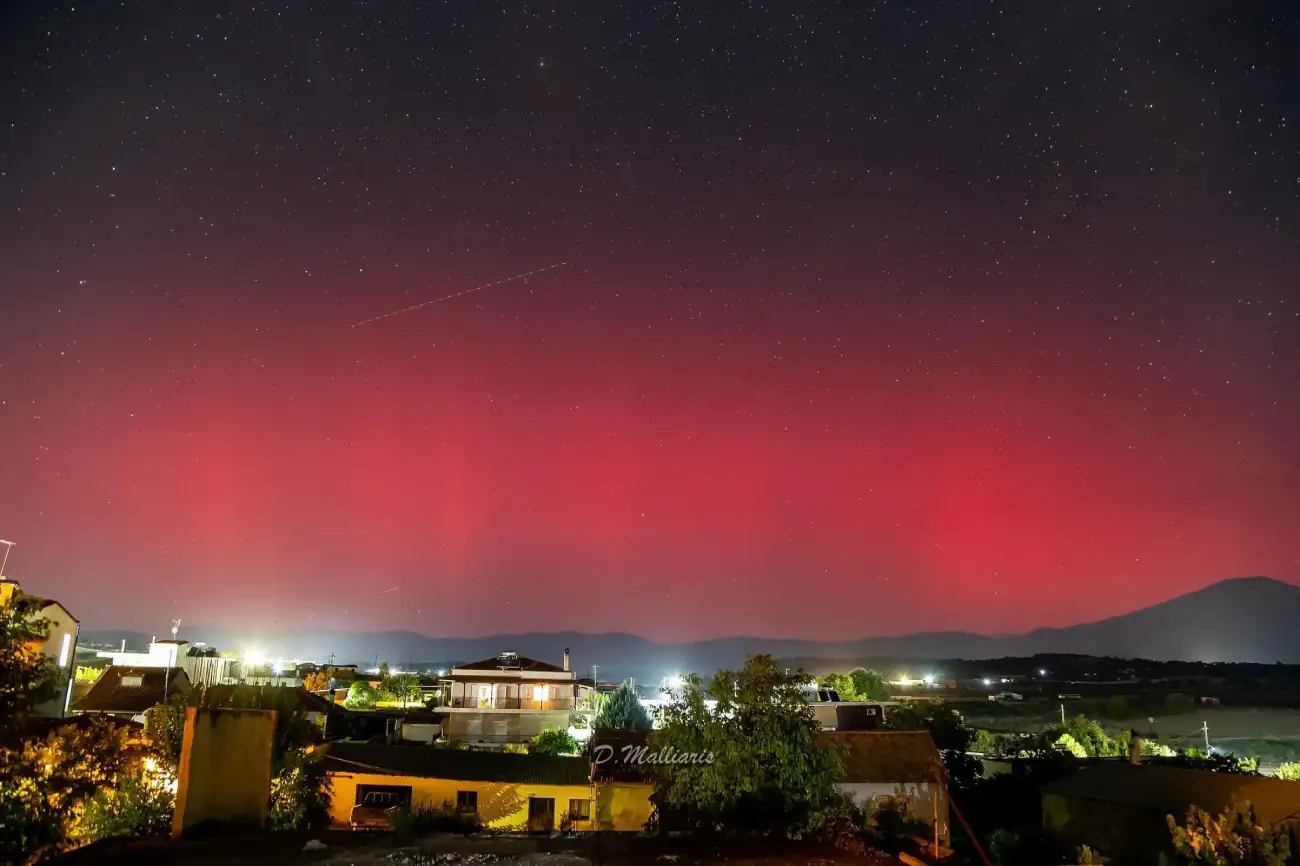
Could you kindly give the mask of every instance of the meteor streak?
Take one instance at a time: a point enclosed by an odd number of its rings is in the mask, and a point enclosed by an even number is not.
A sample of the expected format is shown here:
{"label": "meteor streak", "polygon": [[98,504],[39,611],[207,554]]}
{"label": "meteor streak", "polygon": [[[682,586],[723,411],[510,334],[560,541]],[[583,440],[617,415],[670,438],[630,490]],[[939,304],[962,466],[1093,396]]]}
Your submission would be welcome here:
{"label": "meteor streak", "polygon": [[567,261],[554,264],[461,291],[377,316],[356,323],[351,327],[355,328],[384,319],[408,313],[435,304],[473,293],[538,274],[567,265]]}

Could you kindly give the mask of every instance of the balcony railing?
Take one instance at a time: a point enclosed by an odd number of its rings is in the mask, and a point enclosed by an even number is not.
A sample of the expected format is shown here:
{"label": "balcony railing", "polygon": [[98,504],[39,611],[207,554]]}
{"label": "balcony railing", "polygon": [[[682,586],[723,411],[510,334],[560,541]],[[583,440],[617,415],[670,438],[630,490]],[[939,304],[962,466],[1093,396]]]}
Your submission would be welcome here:
{"label": "balcony railing", "polygon": [[456,697],[451,700],[450,707],[464,709],[501,710],[528,710],[568,712],[574,710],[575,701],[570,697],[566,697],[539,701],[531,699],[507,698],[490,698],[472,696],[468,697]]}

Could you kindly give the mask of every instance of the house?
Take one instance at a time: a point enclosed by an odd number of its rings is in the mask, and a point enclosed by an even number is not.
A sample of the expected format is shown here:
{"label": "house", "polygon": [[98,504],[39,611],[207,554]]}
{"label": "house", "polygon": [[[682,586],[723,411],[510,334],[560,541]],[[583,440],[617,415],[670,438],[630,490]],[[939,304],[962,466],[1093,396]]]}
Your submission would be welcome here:
{"label": "house", "polygon": [[[40,606],[39,617],[45,620],[48,626],[48,633],[41,644],[40,651],[42,655],[52,660],[57,670],[54,697],[34,708],[34,716],[48,718],[61,718],[66,715],[70,701],[79,631],[79,622],[63,605],[53,599],[38,599]],[[0,608],[7,608],[13,599],[21,592],[20,585],[15,581],[0,577]]]}
{"label": "house", "polygon": [[135,667],[110,665],[85,695],[71,706],[72,712],[80,714],[94,713],[143,722],[144,713],[158,704],[167,702],[172,694],[189,690],[190,682],[186,672],[179,668]]}
{"label": "house", "polygon": [[331,820],[335,825],[348,826],[355,806],[430,808],[452,807],[464,814],[471,814],[486,828],[517,832],[551,832],[564,826],[577,830],[591,830],[592,793],[589,781],[590,765],[585,758],[547,756],[439,748],[415,745],[391,745],[338,742],[327,745],[324,760],[331,783]]}
{"label": "house", "polygon": [[890,731],[871,730],[821,732],[818,744],[839,752],[844,776],[836,788],[869,814],[887,807],[896,808],[906,816],[920,821],[937,830],[940,843],[946,845],[950,837],[948,797],[939,779],[941,756],[928,731]]}
{"label": "house", "polygon": [[543,730],[552,728],[569,729],[571,714],[593,712],[593,681],[578,679],[571,669],[569,651],[565,648],[563,666],[558,666],[509,652],[476,662],[457,666],[439,680],[442,696],[439,712],[445,712],[442,734],[443,739],[482,748],[501,748],[505,743],[526,743]]}
{"label": "house", "polygon": [[623,731],[603,731],[593,734],[590,745],[592,786],[594,794],[596,830],[641,831],[649,821],[654,810],[651,797],[654,791],[654,764],[649,761],[650,755],[646,731],[627,730]]}
{"label": "house", "polygon": [[1300,813],[1300,783],[1271,778],[1111,760],[1089,765],[1042,788],[1043,826],[1056,831],[1074,845],[1088,845],[1118,863],[1155,863],[1171,846],[1167,815],[1181,822],[1192,805],[1217,815],[1235,802],[1250,801],[1263,823],[1272,824]]}
{"label": "house", "polygon": [[196,642],[192,645],[187,640],[171,639],[160,640],[155,637],[144,652],[127,651],[123,649],[116,651],[98,651],[96,656],[108,659],[111,665],[128,667],[177,668],[184,670],[192,684],[206,686],[236,682],[234,667],[237,663],[236,659],[221,655],[216,649],[202,642]]}
{"label": "house", "polygon": [[885,719],[885,705],[880,702],[841,702],[837,700],[813,702],[809,704],[817,721],[824,730],[875,730],[883,727]]}

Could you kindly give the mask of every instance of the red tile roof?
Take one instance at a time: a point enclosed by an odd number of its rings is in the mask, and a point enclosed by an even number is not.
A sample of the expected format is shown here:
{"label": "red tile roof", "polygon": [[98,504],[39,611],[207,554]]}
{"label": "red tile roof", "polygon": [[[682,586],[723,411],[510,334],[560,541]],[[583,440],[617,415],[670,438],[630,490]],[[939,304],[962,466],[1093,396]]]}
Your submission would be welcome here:
{"label": "red tile roof", "polygon": [[[164,680],[169,670],[164,668],[118,666],[112,665],[106,669],[87,694],[73,704],[72,710],[76,712],[119,713],[139,714],[166,700],[169,693],[189,684],[188,676],[179,668],[170,669],[170,689],[164,689]],[[140,677],[140,685],[123,684],[124,678]]]}

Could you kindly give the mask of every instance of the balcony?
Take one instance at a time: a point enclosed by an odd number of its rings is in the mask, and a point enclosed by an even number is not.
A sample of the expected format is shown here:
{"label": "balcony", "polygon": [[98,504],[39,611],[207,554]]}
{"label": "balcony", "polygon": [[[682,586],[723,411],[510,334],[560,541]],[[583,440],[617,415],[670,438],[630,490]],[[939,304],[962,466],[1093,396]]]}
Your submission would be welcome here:
{"label": "balcony", "polygon": [[454,709],[510,710],[526,710],[568,712],[574,710],[575,700],[569,696],[541,701],[529,699],[469,696],[453,698],[448,706]]}

